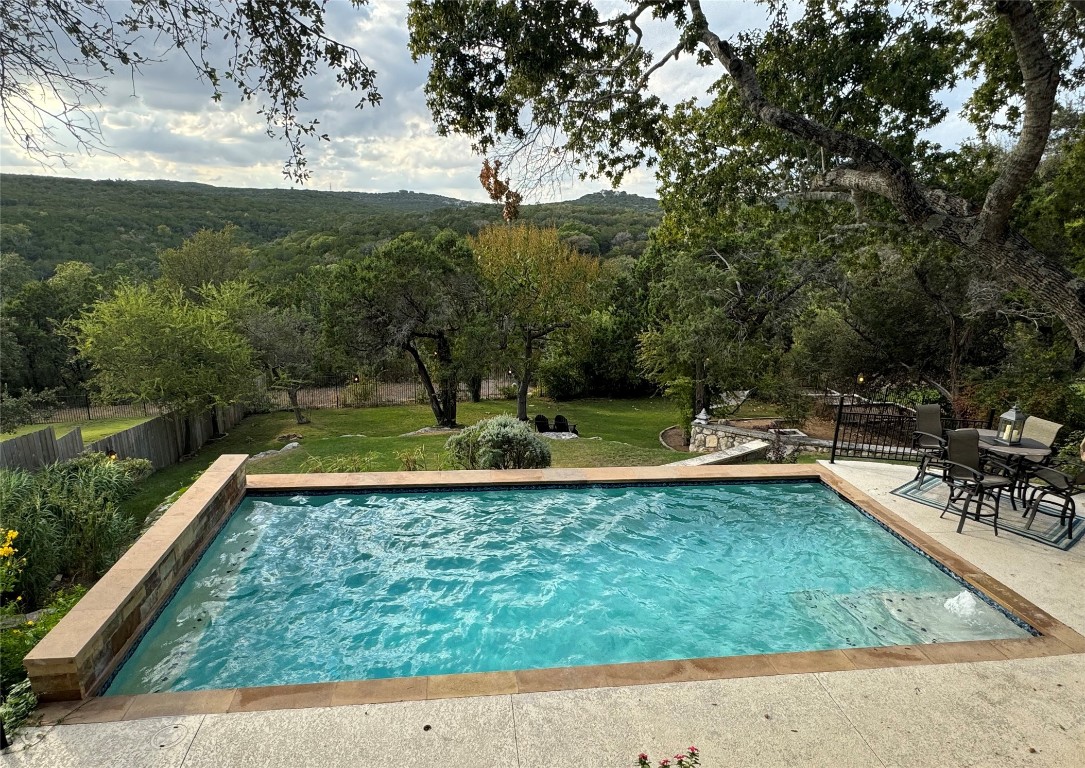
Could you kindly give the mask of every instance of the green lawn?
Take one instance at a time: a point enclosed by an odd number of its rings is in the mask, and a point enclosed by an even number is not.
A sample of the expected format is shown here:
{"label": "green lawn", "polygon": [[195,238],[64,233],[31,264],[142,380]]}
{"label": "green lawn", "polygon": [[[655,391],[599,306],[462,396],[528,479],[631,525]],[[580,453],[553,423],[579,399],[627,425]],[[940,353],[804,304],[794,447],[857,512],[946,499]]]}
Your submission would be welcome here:
{"label": "green lawn", "polygon": [[[410,405],[355,409],[309,411],[310,424],[296,425],[292,413],[282,412],[249,416],[223,439],[206,445],[193,459],[159,471],[142,483],[139,493],[124,504],[140,520],[170,494],[188,485],[221,454],[232,453],[254,454],[284,446],[277,436],[290,433],[302,435],[301,447],[280,455],[259,460],[249,465],[250,474],[300,472],[306,458],[372,454],[371,471],[392,471],[404,468],[396,454],[424,447],[427,469],[453,469],[442,457],[447,435],[401,436],[433,424],[433,415],[427,406]],[[660,445],[657,434],[678,420],[672,405],[659,398],[615,400],[591,399],[558,404],[533,398],[528,407],[531,416],[541,412],[551,417],[560,412],[579,428],[581,439],[550,442],[554,467],[657,465],[677,460],[682,456]],[[499,413],[515,413],[515,401],[488,401],[459,404],[458,421],[466,426]]]}
{"label": "green lawn", "polygon": [[[424,448],[427,469],[454,469],[443,456],[447,435],[401,436],[434,424],[432,413],[424,404],[353,409],[318,409],[307,412],[313,423],[297,426],[291,412],[252,415],[236,426],[225,438],[205,445],[194,458],[156,473],[141,484],[140,491],[124,505],[141,521],[169,495],[187,486],[220,455],[231,453],[255,454],[284,446],[278,435],[301,434],[300,448],[250,463],[248,473],[299,473],[308,457],[370,456],[370,471],[397,471],[404,468],[398,454]],[[660,445],[659,433],[679,420],[673,405],[661,398],[617,399],[588,399],[560,403],[534,398],[529,403],[529,416],[563,414],[578,428],[580,439],[551,441],[553,467],[644,466],[667,464],[684,456]],[[465,426],[501,413],[515,414],[515,400],[459,403],[458,421]],[[777,407],[750,400],[735,415],[736,419],[779,416]]]}
{"label": "green lawn", "polygon": [[84,443],[90,443],[125,430],[149,420],[150,416],[104,419],[89,421],[26,425],[19,427],[15,432],[0,434],[0,441],[6,440],[50,427],[52,427],[57,437],[61,437],[76,427],[80,427]]}

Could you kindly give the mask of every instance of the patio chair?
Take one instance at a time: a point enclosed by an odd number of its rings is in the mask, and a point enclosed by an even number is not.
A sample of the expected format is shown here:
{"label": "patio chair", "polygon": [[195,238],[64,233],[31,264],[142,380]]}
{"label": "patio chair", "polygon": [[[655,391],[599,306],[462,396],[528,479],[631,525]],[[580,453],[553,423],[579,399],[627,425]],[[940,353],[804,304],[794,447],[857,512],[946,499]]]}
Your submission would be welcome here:
{"label": "patio chair", "polygon": [[1058,433],[1064,425],[1033,416],[1026,417],[1020,436],[1024,439],[1030,439],[1035,440],[1049,448],[1052,446]]}
{"label": "patio chair", "polygon": [[577,433],[576,425],[570,425],[567,418],[561,414],[557,414],[554,419],[554,432],[568,432]]}
{"label": "patio chair", "polygon": [[540,433],[551,432],[549,420],[545,415],[539,414],[534,419],[535,430]]}
{"label": "patio chair", "polygon": [[921,480],[924,475],[930,473],[932,467],[944,468],[942,462],[945,457],[946,443],[941,423],[941,407],[937,404],[926,404],[916,406],[916,428],[913,434],[913,447],[921,457],[915,480]]}
{"label": "patio chair", "polygon": [[[1085,491],[1085,470],[1079,472],[1074,476],[1050,467],[1036,466],[1030,473],[1030,479],[1042,480],[1046,485],[1029,485],[1025,514],[1029,517],[1026,529],[1030,528],[1034,521],[1037,513],[1053,516],[1059,516],[1061,524],[1067,525],[1067,535],[1071,540],[1073,536],[1073,526],[1076,515],[1076,506],[1074,496]],[[1050,496],[1062,500],[1057,512],[1041,509],[1041,502]]]}
{"label": "patio chair", "polygon": [[[944,516],[954,504],[960,504],[960,521],[957,528],[958,533],[962,532],[965,519],[969,513],[969,505],[975,502],[974,518],[978,521],[983,517],[991,517],[996,537],[998,533],[997,523],[1002,490],[1013,489],[1012,468],[988,458],[982,465],[979,448],[979,435],[976,429],[960,429],[947,432],[946,458],[942,460],[944,467],[943,481],[949,486],[949,497],[940,517]],[[999,474],[994,470],[1004,470],[1006,475]],[[984,512],[985,505],[992,511]]]}

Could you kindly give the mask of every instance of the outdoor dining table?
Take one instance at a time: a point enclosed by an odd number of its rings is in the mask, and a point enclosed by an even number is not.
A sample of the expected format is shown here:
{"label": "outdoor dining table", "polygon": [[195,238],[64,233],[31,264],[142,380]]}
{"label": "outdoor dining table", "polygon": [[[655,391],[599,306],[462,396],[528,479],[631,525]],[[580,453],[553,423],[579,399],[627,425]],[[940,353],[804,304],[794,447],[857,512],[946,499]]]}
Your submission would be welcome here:
{"label": "outdoor dining table", "polygon": [[1014,486],[1011,492],[1019,495],[1022,500],[1028,485],[1026,466],[1028,462],[1040,463],[1051,454],[1051,447],[1031,438],[1021,438],[1019,444],[1007,445],[996,442],[998,431],[989,429],[978,429],[981,451],[1006,459],[1007,464],[1014,470]]}

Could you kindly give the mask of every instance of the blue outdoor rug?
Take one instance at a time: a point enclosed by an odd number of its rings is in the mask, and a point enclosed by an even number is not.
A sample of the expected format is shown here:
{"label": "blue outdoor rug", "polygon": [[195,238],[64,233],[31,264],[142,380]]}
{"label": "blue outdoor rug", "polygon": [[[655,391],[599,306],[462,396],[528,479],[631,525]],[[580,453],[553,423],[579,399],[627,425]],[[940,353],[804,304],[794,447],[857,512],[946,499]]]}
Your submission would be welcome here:
{"label": "blue outdoor rug", "polygon": [[[1082,539],[1085,528],[1085,520],[1080,513],[1074,522],[1073,538],[1067,537],[1067,526],[1061,523],[1057,516],[1044,515],[1043,510],[1057,512],[1058,507],[1046,502],[1041,503],[1041,512],[1037,514],[1031,528],[1025,529],[1029,519],[1022,517],[1024,506],[1019,500],[1015,511],[1005,496],[1001,501],[998,519],[999,534],[1012,533],[1063,550],[1068,550]],[[926,475],[920,480],[912,480],[890,492],[895,495],[941,510],[945,507],[949,489],[938,476]],[[992,527],[992,518],[982,518],[978,521],[970,516],[965,523],[966,528],[980,524]],[[947,514],[947,518],[960,515],[952,507]]]}

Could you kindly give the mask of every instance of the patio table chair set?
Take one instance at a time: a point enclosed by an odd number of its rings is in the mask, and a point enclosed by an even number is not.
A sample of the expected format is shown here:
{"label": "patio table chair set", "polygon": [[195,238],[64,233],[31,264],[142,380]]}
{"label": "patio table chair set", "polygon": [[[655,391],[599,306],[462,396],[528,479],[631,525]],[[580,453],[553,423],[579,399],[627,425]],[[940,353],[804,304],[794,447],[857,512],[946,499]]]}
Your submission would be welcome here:
{"label": "patio table chair set", "polygon": [[[1028,520],[1025,529],[1031,528],[1037,514],[1057,516],[1060,524],[1067,527],[1067,536],[1072,540],[1076,511],[1074,496],[1085,491],[1085,471],[1067,473],[1051,465],[1052,445],[1062,425],[1030,415],[1022,426],[1020,443],[1007,445],[996,442],[997,433],[992,430],[968,429],[942,430],[940,405],[921,405],[916,408],[916,429],[913,435],[913,446],[920,459],[915,481],[921,485],[927,476],[938,476],[948,488],[949,495],[941,516],[951,511],[960,515],[957,532],[962,532],[966,518],[990,518],[995,534],[998,535],[998,517],[1004,494],[1015,511],[1019,500]],[[1085,461],[1085,441],[1082,442],[1082,457]]]}

